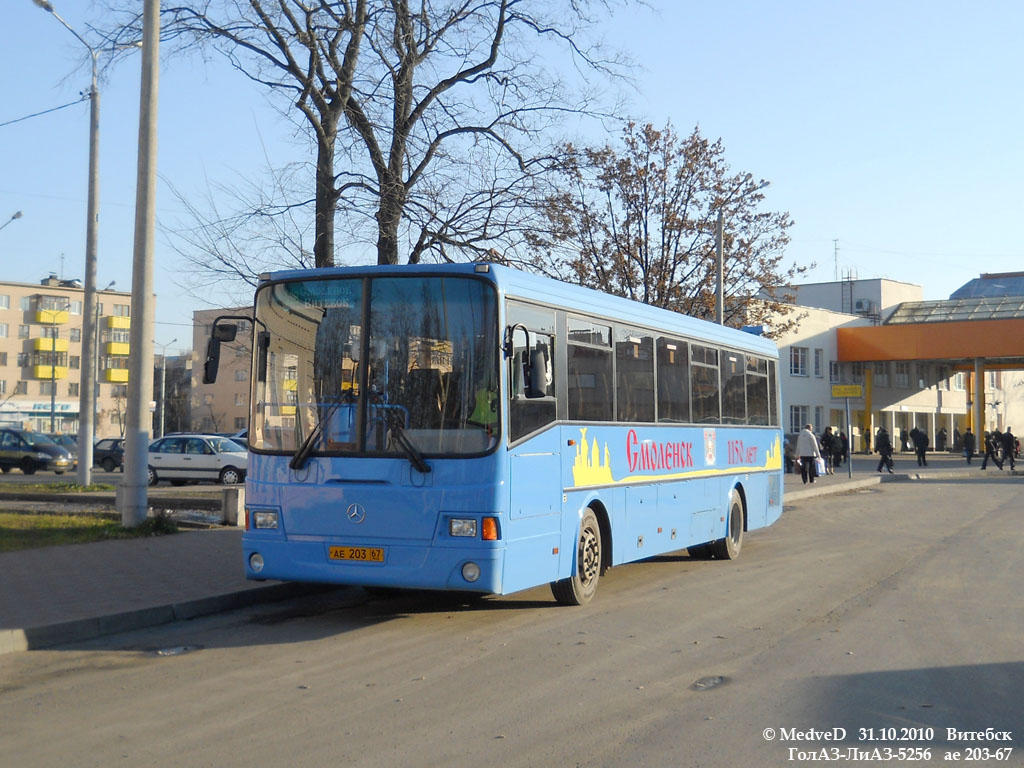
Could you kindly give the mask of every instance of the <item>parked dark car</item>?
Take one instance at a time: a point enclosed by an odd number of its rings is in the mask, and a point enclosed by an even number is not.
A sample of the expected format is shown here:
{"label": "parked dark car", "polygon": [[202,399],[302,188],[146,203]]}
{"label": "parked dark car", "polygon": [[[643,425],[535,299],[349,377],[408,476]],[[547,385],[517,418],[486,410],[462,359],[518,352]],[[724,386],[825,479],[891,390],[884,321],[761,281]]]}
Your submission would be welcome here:
{"label": "parked dark car", "polygon": [[73,467],[71,454],[43,433],[11,428],[2,428],[0,432],[0,471],[7,473],[13,468],[18,468],[26,475],[33,475],[36,471],[52,469],[56,474],[61,474]]}
{"label": "parked dark car", "polygon": [[123,472],[124,450],[124,440],[120,438],[109,438],[98,441],[94,446],[93,453],[93,466],[101,466],[106,472],[113,472],[118,469]]}
{"label": "parked dark car", "polygon": [[78,446],[76,436],[65,433],[50,433],[48,436],[56,443],[71,454],[73,466],[77,469],[78,461]]}

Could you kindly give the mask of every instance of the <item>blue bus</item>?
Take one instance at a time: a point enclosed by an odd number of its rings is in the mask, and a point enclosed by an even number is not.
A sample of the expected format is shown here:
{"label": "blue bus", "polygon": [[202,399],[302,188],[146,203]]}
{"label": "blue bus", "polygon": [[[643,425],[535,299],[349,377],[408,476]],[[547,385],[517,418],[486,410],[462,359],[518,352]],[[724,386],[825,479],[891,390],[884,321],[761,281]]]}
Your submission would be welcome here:
{"label": "blue bus", "polygon": [[[244,567],[248,578],[505,594],[548,583],[557,602],[579,606],[591,601],[602,573],[614,566],[685,548],[695,557],[736,559],[746,532],[772,524],[781,515],[783,475],[776,346],[765,338],[494,264],[486,263],[284,271],[260,276],[253,317],[249,461],[245,493]],[[214,380],[221,342],[234,340],[238,326],[227,315],[214,322],[204,377]]]}

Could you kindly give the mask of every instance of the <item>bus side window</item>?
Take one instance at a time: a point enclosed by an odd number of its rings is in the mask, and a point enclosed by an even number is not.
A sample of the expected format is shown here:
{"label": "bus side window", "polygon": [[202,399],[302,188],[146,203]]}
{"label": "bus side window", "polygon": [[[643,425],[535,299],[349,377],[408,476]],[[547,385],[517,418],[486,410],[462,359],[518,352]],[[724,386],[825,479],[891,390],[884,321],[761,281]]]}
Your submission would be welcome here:
{"label": "bus side window", "polygon": [[[556,400],[554,396],[553,337],[532,331],[530,335],[532,350],[526,350],[523,341],[517,340],[512,359],[510,418],[510,438],[514,440],[540,429],[556,419]],[[525,374],[532,377],[528,384]]]}
{"label": "bus side window", "polygon": [[527,334],[517,329],[512,335],[512,353],[508,359],[510,440],[517,440],[554,422],[556,417],[555,383],[558,373],[555,369],[554,341],[555,327],[555,314],[553,310],[509,301],[507,315],[507,326],[519,325],[528,330],[529,345],[527,349]]}

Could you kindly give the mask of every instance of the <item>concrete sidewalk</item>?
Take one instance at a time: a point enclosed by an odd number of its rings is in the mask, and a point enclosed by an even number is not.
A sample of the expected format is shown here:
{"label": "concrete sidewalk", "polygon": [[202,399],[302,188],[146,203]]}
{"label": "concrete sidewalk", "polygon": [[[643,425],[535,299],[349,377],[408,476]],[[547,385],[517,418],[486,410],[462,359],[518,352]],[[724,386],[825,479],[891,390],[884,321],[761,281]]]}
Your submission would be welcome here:
{"label": "concrete sidewalk", "polygon": [[119,540],[0,553],[0,653],[49,647],[234,609],[259,602],[277,600],[310,591],[309,585],[253,582],[244,579],[241,548],[241,531],[234,528],[215,528],[147,538]]}
{"label": "concrete sidewalk", "polygon": [[[239,528],[223,527],[149,538],[111,541],[0,554],[0,653],[48,647],[215,613],[305,593],[322,587],[300,584],[251,582],[244,578]],[[786,474],[784,503],[895,481],[983,478],[987,475],[1005,476],[1011,473],[991,467],[982,473],[979,459],[970,467],[961,457],[949,455],[929,457],[929,467],[919,469],[912,454],[896,456],[896,475],[876,473],[877,457],[854,456],[852,481],[843,465],[835,475],[822,476],[814,484],[802,485],[799,475]]]}

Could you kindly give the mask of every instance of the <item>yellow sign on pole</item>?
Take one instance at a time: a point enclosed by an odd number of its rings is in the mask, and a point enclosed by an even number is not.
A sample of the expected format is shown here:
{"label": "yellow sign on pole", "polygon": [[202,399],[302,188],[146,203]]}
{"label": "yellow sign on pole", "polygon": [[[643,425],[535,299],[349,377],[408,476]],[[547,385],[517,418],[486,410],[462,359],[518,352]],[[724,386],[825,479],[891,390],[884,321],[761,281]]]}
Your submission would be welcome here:
{"label": "yellow sign on pole", "polygon": [[844,398],[859,398],[863,397],[863,387],[860,385],[841,385],[833,384],[831,387],[831,395],[833,399]]}

